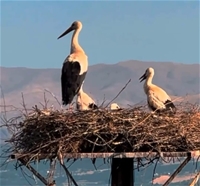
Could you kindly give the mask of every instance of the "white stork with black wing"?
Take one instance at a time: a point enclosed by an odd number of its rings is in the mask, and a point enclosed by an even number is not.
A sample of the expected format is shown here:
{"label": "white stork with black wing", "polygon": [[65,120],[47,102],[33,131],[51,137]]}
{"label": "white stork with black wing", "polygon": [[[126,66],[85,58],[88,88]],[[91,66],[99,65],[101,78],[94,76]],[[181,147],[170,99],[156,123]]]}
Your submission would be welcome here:
{"label": "white stork with black wing", "polygon": [[82,28],[82,24],[80,21],[76,21],[72,23],[72,24],[65,32],[58,37],[58,39],[64,36],[70,32],[74,30],[74,32],[71,41],[71,47],[70,54],[65,60],[63,64],[61,78],[62,101],[62,104],[65,105],[71,104],[75,95],[79,92],[81,86],[86,76],[88,68],[88,58],[81,46],[79,45],[78,40],[78,36]]}
{"label": "white stork with black wing", "polygon": [[159,112],[163,110],[170,110],[176,113],[176,108],[168,94],[167,94],[165,90],[164,90],[158,86],[153,84],[152,81],[154,74],[154,69],[150,67],[145,72],[139,79],[142,80],[139,82],[141,82],[146,79],[146,80],[143,87],[144,87],[144,91],[147,96],[147,100],[149,108],[154,111],[158,111]]}

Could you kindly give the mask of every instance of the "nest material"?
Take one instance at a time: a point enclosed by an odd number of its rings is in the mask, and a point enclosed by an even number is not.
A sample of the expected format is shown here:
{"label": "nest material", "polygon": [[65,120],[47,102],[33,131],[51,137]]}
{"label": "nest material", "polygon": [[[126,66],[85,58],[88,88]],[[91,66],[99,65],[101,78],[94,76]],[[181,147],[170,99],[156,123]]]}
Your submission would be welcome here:
{"label": "nest material", "polygon": [[140,108],[124,109],[117,111],[112,111],[104,109],[100,110],[76,112],[72,113],[60,111],[48,111],[36,109],[34,113],[27,115],[23,121],[15,125],[13,125],[17,131],[8,142],[12,144],[14,154],[15,153],[26,154],[27,156],[35,154],[43,154],[46,159],[52,154],[62,153],[103,152],[147,152],[152,151],[161,152],[174,152],[198,150],[200,149],[200,113],[198,108],[189,108],[183,109],[173,116],[165,113],[160,115],[149,113],[144,111],[144,108]]}

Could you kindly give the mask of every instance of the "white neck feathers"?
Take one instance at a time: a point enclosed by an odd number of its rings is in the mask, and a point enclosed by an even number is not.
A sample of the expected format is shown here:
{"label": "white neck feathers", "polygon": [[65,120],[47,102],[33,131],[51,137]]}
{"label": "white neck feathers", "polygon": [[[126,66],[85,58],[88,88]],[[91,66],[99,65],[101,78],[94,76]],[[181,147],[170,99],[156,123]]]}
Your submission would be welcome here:
{"label": "white neck feathers", "polygon": [[148,86],[152,85],[152,83],[153,75],[151,73],[147,78],[145,82],[146,85]]}
{"label": "white neck feathers", "polygon": [[72,37],[71,42],[71,51],[70,52],[71,54],[78,51],[85,53],[84,52],[80,45],[79,46],[78,37],[81,30],[80,28],[79,28],[75,30]]}
{"label": "white neck feathers", "polygon": [[149,88],[152,84],[153,75],[151,73],[146,79],[144,85],[143,85],[145,93],[147,94],[147,93],[149,89]]}

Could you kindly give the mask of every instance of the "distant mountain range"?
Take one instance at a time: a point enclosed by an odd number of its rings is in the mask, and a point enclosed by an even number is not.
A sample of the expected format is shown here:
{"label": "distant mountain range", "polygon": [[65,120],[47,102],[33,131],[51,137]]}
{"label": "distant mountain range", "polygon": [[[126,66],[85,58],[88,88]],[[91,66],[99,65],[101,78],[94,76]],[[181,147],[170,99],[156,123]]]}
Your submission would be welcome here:
{"label": "distant mountain range", "polygon": [[[84,85],[84,90],[89,93],[100,105],[105,98],[108,101],[112,100],[131,78],[131,81],[123,92],[119,95],[115,101],[121,105],[119,106],[125,106],[135,104],[145,100],[146,103],[146,98],[143,89],[143,83],[138,82],[139,77],[145,72],[146,68],[151,67],[155,69],[154,83],[162,87],[174,98],[178,101],[200,102],[200,64],[186,64],[167,62],[145,62],[133,60],[130,61],[120,62],[116,64],[99,64],[90,66]],[[22,101],[21,93],[23,93],[26,104],[30,107],[40,102],[44,103],[44,90],[46,89],[53,93],[60,102],[61,100],[61,92],[60,81],[61,69],[34,69],[19,67],[8,68],[4,67],[0,67],[1,74],[0,78],[1,86],[2,86],[5,99],[7,105],[13,105],[18,106]],[[50,93],[46,92],[46,95],[51,104],[57,105],[57,101]],[[1,94],[1,102],[3,101]]]}

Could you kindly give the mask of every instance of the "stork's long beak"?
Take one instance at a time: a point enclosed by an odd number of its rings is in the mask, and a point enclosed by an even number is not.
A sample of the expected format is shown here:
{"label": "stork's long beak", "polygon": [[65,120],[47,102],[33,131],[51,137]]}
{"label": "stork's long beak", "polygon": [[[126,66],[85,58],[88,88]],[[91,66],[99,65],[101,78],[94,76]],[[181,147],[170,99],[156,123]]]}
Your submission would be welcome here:
{"label": "stork's long beak", "polygon": [[139,78],[140,82],[141,82],[146,79],[146,74],[144,74]]}
{"label": "stork's long beak", "polygon": [[73,30],[75,29],[71,26],[71,27],[68,28],[65,32],[60,35],[57,39],[59,39],[67,34]]}

